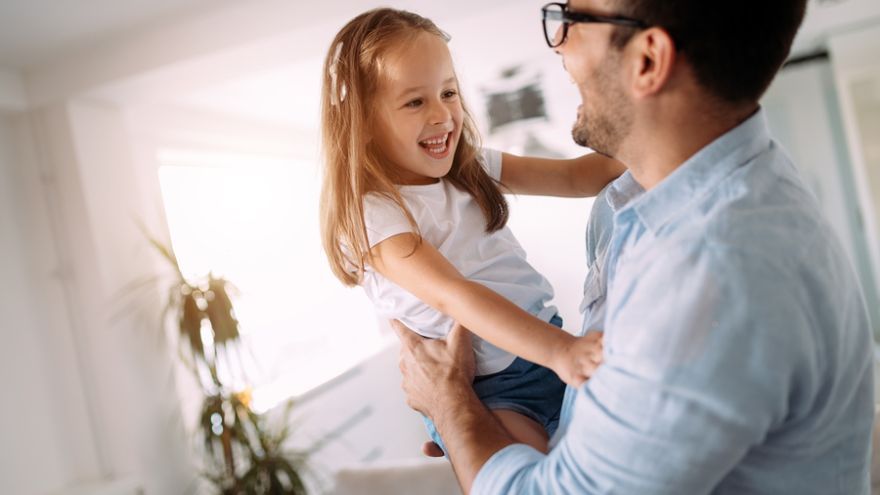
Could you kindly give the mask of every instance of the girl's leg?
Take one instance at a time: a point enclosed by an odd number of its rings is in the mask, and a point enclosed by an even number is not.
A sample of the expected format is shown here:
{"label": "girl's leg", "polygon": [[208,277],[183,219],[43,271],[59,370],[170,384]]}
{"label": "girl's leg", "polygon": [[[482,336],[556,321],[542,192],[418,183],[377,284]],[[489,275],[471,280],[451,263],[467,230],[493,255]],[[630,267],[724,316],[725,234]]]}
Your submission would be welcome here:
{"label": "girl's leg", "polygon": [[[490,410],[496,418],[513,438],[518,442],[527,444],[545,454],[548,452],[548,445],[549,439],[544,428],[538,423],[532,419],[522,414],[510,410],[502,409]],[[422,453],[429,457],[444,457],[444,452],[436,441],[439,439],[439,435],[435,440],[426,442],[422,447]],[[432,428],[432,423],[428,431],[436,432]]]}
{"label": "girl's leg", "polygon": [[527,416],[510,410],[502,409],[495,409],[491,411],[494,415],[513,438],[518,442],[527,444],[545,454],[548,452],[548,446],[549,438],[544,428],[537,422]]}

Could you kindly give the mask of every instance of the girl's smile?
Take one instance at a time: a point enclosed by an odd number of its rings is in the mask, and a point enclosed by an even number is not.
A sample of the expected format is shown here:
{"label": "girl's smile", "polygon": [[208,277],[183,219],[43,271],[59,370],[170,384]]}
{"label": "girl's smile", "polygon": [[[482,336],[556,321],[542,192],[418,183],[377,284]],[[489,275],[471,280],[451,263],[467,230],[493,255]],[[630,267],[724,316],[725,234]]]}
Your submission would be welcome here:
{"label": "girl's smile", "polygon": [[450,153],[452,149],[451,143],[452,137],[452,131],[444,134],[426,139],[419,142],[419,143],[428,155],[435,159],[442,159],[447,157]]}

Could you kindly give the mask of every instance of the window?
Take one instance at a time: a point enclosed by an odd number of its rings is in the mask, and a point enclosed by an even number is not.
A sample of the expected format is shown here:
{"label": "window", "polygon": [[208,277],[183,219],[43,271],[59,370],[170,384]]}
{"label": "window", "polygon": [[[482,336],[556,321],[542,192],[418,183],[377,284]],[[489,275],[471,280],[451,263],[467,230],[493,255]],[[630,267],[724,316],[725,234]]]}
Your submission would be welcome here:
{"label": "window", "polygon": [[253,355],[252,369],[246,370],[253,385],[253,407],[258,412],[267,410],[287,398],[301,394],[329,380],[382,349],[394,337],[380,334],[378,321],[370,303],[361,291],[344,287],[331,273],[320,243],[318,219],[319,175],[313,163],[260,155],[217,153],[163,148],[159,153],[160,184],[173,246],[185,277],[201,277],[210,272],[227,278],[237,289],[238,296],[233,299],[244,342]]}

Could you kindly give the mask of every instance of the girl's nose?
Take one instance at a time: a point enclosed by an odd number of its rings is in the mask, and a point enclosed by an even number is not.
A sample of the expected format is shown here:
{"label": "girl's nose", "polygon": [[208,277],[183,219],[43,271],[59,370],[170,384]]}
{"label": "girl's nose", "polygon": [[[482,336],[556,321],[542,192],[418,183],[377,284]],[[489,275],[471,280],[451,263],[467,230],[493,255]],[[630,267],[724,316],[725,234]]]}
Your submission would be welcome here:
{"label": "girl's nose", "polygon": [[451,117],[451,112],[443,102],[435,101],[431,103],[429,115],[430,124],[432,125],[445,123],[449,121]]}

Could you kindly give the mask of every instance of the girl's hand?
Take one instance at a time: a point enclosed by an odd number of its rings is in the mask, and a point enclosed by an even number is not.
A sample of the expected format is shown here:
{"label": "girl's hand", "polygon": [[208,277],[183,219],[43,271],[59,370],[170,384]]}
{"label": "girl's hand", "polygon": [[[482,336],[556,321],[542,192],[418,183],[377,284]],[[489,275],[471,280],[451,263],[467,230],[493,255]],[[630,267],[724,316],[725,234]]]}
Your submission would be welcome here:
{"label": "girl's hand", "polygon": [[573,386],[579,386],[589,379],[603,360],[603,332],[597,331],[590,331],[584,336],[570,339],[565,346],[556,352],[551,369],[567,384]]}

